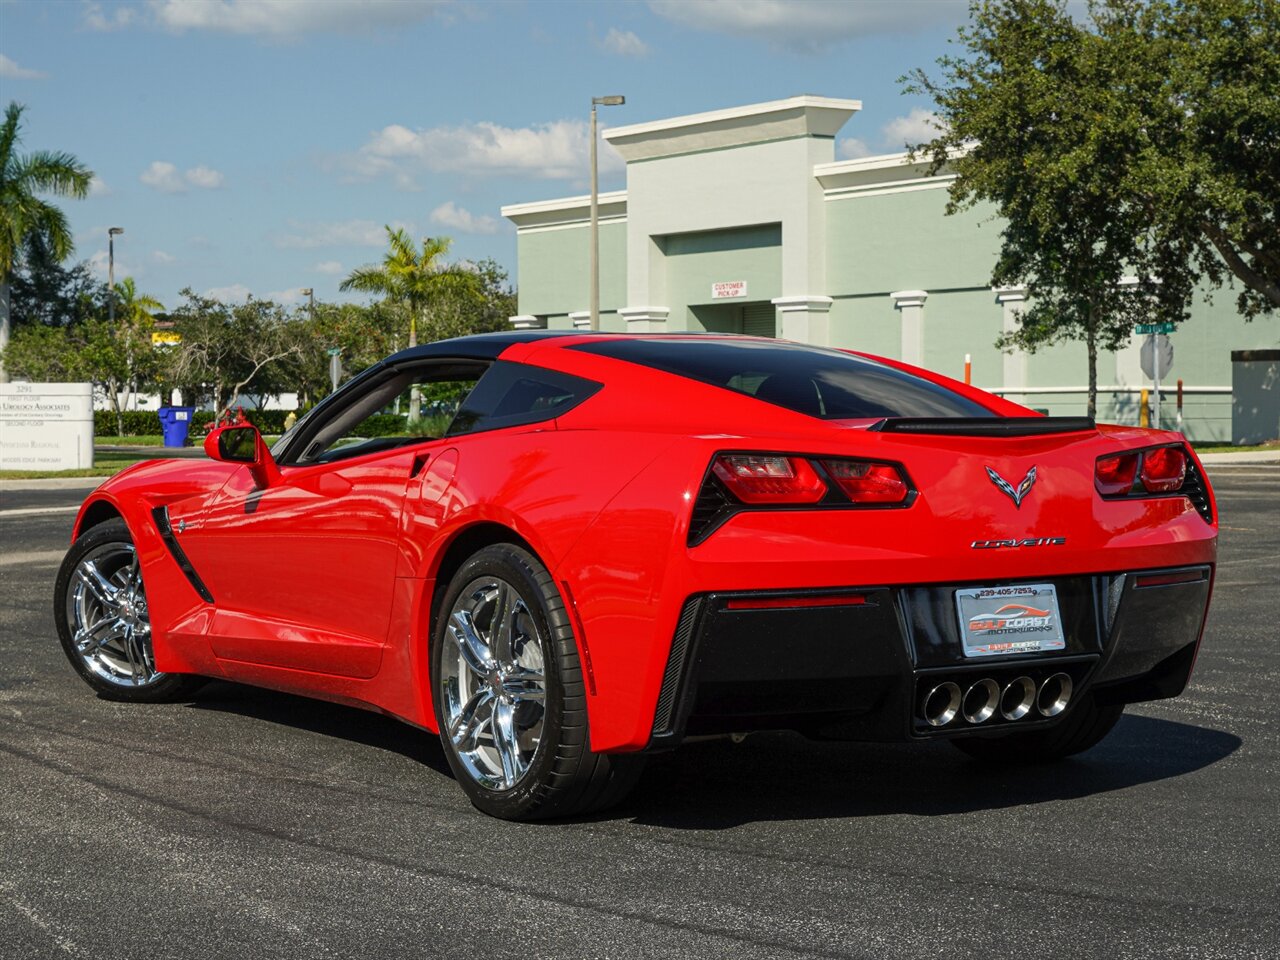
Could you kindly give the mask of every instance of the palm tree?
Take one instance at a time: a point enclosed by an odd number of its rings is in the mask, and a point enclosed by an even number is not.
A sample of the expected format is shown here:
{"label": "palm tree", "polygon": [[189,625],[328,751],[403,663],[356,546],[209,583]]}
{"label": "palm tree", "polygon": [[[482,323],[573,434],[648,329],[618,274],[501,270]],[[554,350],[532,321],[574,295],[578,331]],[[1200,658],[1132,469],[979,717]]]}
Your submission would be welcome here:
{"label": "palm tree", "polygon": [[126,276],[115,288],[116,307],[127,345],[128,359],[128,406],[136,406],[137,372],[135,368],[135,347],[142,328],[148,326],[153,319],[153,313],[164,310],[163,304],[151,295],[138,293],[134,279]]}
{"label": "palm tree", "polygon": [[[418,321],[429,319],[433,303],[444,294],[475,281],[473,273],[455,264],[446,264],[443,259],[452,244],[449,237],[423,238],[421,252],[405,229],[393,229],[387,225],[389,248],[380,265],[370,265],[355,269],[339,286],[342,291],[352,290],[383,295],[386,299],[402,303],[408,308],[410,320],[408,346],[416,346]],[[416,385],[411,393],[409,420],[419,419],[419,395]]]}
{"label": "palm tree", "polygon": [[[41,236],[57,260],[65,259],[74,249],[70,226],[61,210],[37,197],[38,192],[81,199],[87,195],[93,173],[69,153],[45,151],[19,155],[15,149],[21,141],[20,120],[24,107],[12,101],[7,108],[0,129],[0,352],[8,342],[10,322],[10,282],[17,257],[25,242],[33,235]],[[0,382],[7,382],[7,378],[0,358]]]}

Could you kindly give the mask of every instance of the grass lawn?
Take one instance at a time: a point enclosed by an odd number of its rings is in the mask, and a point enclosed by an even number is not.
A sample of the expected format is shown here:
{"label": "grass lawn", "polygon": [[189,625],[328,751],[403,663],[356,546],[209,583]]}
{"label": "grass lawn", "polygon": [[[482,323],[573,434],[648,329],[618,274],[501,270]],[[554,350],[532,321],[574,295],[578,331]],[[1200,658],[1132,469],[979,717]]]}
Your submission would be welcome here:
{"label": "grass lawn", "polygon": [[[108,477],[133,464],[144,460],[165,458],[172,455],[163,446],[163,438],[159,436],[141,435],[120,437],[110,436],[96,438],[94,464],[92,468],[57,471],[23,470],[0,470],[0,479],[30,479],[96,477]],[[121,447],[155,447],[154,451],[139,452]],[[274,442],[278,437],[270,435],[263,438],[268,444]]]}

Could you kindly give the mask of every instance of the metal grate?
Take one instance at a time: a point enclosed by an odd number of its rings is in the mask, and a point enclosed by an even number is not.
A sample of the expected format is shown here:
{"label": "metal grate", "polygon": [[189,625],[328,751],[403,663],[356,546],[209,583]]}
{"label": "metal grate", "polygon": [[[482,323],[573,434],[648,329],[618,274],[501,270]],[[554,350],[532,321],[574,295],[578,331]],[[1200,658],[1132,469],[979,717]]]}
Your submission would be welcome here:
{"label": "metal grate", "polygon": [[1211,525],[1214,521],[1208,491],[1202,475],[1194,460],[1188,456],[1187,461],[1187,472],[1182,492],[1188,497],[1195,508],[1205,521]]}
{"label": "metal grate", "polygon": [[706,539],[727,517],[741,506],[728,492],[717,478],[709,472],[694,503],[688,537],[688,545],[694,546]]}
{"label": "metal grate", "polygon": [[657,703],[653,728],[654,735],[670,732],[685,661],[688,654],[694,626],[701,606],[701,598],[695,596],[687,601],[681,613],[673,639]]}

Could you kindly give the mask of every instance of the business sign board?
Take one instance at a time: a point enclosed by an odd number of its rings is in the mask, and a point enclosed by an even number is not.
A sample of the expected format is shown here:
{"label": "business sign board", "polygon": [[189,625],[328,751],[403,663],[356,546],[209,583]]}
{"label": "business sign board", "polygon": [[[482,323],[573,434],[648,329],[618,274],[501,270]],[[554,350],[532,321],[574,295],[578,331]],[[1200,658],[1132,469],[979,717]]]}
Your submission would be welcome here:
{"label": "business sign board", "polygon": [[0,384],[0,470],[55,470],[88,468],[93,465],[93,446],[94,426],[92,384],[86,383],[19,383]]}
{"label": "business sign board", "polygon": [[747,282],[743,280],[712,283],[711,296],[712,300],[745,298],[747,294]]}
{"label": "business sign board", "polygon": [[163,345],[167,346],[181,344],[181,334],[176,331],[168,330],[163,331],[162,330],[152,331],[151,338],[153,345]]}

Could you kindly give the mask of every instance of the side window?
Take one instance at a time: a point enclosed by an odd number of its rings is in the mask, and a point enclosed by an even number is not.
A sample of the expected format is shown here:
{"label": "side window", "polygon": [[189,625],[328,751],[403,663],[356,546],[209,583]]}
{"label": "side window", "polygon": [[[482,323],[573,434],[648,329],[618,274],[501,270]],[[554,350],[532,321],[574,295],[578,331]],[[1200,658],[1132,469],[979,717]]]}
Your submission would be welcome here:
{"label": "side window", "polygon": [[499,361],[493,364],[460,406],[447,432],[450,436],[548,420],[561,415],[598,391],[602,384],[554,371],[513,362]]}
{"label": "side window", "polygon": [[311,435],[303,440],[303,451],[294,462],[301,464],[331,462],[445,436],[459,409],[487,369],[485,364],[455,362],[393,372],[323,422],[311,428]]}

